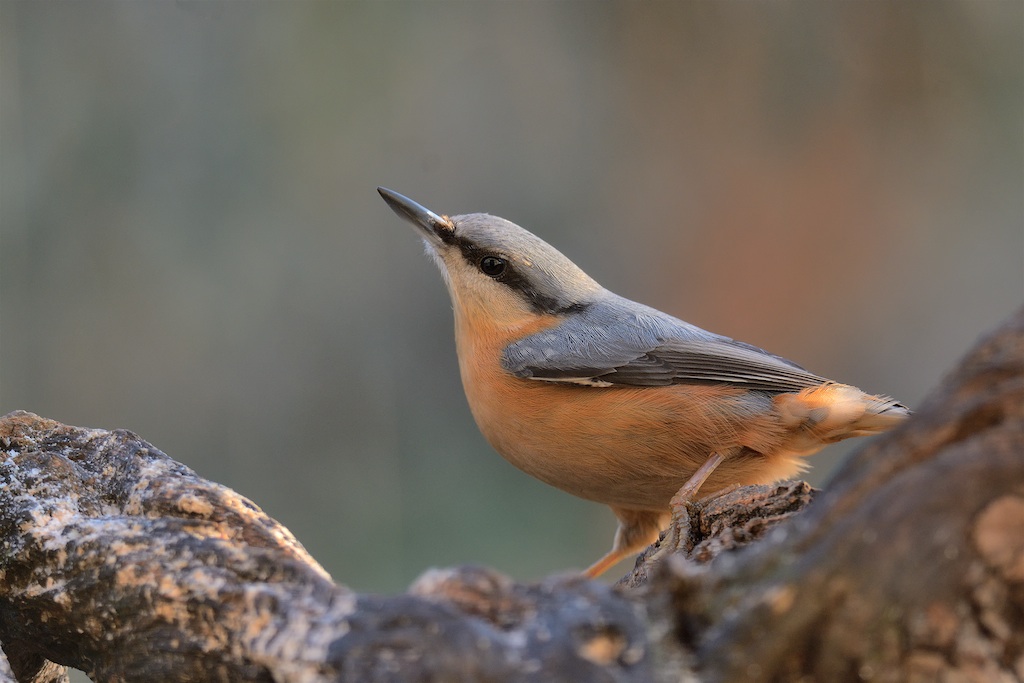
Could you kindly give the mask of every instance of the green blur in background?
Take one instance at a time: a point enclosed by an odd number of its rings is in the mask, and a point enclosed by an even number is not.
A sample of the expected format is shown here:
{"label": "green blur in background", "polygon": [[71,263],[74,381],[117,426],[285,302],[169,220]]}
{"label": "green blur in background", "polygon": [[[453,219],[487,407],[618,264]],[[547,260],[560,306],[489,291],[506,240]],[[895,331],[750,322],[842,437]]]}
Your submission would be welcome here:
{"label": "green blur in background", "polygon": [[[246,495],[291,529],[337,580],[361,591],[399,591],[427,567],[480,562],[525,581],[589,564],[610,546],[615,524],[611,512],[538,483],[502,461],[477,432],[461,392],[447,292],[412,230],[385,207],[374,188],[384,184],[441,213],[490,212],[519,223],[559,248],[606,287],[712,330],[765,347],[817,372],[916,405],[978,337],[1011,313],[1024,297],[1024,5],[1017,0],[964,2],[776,3],[680,3],[16,2],[0,2],[0,413],[23,408],[75,425],[131,429],[180,461]],[[815,456],[811,481],[822,482],[851,444]]]}

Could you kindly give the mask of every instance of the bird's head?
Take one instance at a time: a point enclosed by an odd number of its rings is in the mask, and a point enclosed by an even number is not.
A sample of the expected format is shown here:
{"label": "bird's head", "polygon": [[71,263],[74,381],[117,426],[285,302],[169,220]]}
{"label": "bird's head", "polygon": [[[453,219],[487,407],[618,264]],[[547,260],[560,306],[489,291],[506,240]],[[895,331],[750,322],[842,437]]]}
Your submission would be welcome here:
{"label": "bird's head", "polygon": [[515,327],[541,316],[560,316],[583,308],[594,302],[603,290],[601,286],[556,249],[528,231],[505,219],[482,213],[448,216],[438,215],[404,196],[384,188],[378,188],[379,193],[396,214],[412,223],[427,245],[428,252],[438,264],[446,281],[457,314],[488,317],[494,324]]}

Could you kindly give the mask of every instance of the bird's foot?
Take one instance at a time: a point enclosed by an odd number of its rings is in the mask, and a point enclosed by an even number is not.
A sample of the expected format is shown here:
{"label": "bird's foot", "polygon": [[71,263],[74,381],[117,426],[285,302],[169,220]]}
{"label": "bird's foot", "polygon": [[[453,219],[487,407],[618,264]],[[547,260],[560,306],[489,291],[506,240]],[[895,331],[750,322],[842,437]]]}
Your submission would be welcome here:
{"label": "bird's foot", "polygon": [[[658,561],[665,556],[678,552],[692,550],[694,534],[689,532],[694,520],[697,519],[704,502],[696,500],[696,494],[709,477],[725,458],[715,451],[678,491],[670,501],[671,520],[669,525],[659,540],[659,547],[652,556],[652,560]],[[706,501],[737,489],[738,485],[732,485],[713,494]]]}

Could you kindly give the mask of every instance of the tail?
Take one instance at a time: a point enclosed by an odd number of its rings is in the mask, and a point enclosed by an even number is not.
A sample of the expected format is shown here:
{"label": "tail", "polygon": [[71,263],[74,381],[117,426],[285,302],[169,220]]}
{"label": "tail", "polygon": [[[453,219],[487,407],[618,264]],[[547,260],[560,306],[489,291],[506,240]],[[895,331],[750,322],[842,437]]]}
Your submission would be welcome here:
{"label": "tail", "polygon": [[780,394],[773,400],[784,425],[796,434],[802,434],[805,440],[818,442],[820,446],[851,437],[874,434],[891,429],[908,417],[911,412],[907,407],[888,397],[867,394],[855,387],[831,382],[794,393]]}
{"label": "tail", "polygon": [[852,425],[859,429],[864,434],[870,434],[885,431],[894,427],[911,415],[911,409],[887,396],[868,395],[862,393],[861,398],[865,405],[864,415]]}

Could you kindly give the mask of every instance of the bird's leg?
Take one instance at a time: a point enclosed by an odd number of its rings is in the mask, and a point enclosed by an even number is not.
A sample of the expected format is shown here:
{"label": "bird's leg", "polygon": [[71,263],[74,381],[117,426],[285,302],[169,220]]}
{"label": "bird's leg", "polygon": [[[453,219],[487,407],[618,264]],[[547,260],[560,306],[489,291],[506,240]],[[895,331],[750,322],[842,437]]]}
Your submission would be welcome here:
{"label": "bird's leg", "polygon": [[713,452],[705,462],[678,491],[673,497],[670,502],[670,506],[674,514],[677,509],[684,506],[694,498],[697,492],[719,465],[724,461],[725,457],[717,452]]}
{"label": "bird's leg", "polygon": [[[595,578],[626,557],[641,550],[658,539],[660,531],[668,520],[668,516],[661,513],[623,509],[612,507],[613,511],[618,518],[620,523],[612,549],[586,570],[583,574],[589,578]],[[675,550],[679,545],[678,531],[680,519],[701,487],[726,457],[714,451],[705,462],[678,491],[670,501],[672,523],[658,553]]]}
{"label": "bird's leg", "polygon": [[596,578],[630,554],[627,550],[613,548],[593,564],[584,571],[584,576],[588,578]]}
{"label": "bird's leg", "polygon": [[680,530],[690,525],[689,517],[690,507],[698,491],[714,471],[726,457],[717,452],[713,452],[709,457],[676,493],[670,501],[671,521],[659,549],[654,557],[677,551],[681,545]]}
{"label": "bird's leg", "polygon": [[619,521],[613,544],[613,548],[585,571],[584,575],[589,578],[595,578],[623,559],[642,550],[657,540],[661,531],[668,522],[668,514],[663,511],[639,510],[620,508],[613,506],[611,508]]}

